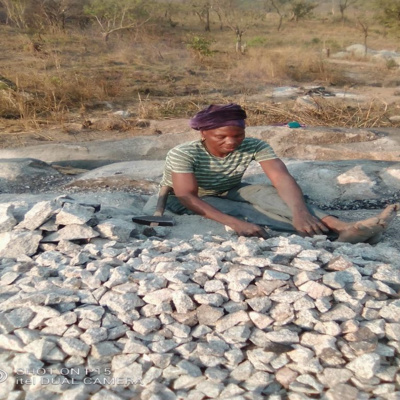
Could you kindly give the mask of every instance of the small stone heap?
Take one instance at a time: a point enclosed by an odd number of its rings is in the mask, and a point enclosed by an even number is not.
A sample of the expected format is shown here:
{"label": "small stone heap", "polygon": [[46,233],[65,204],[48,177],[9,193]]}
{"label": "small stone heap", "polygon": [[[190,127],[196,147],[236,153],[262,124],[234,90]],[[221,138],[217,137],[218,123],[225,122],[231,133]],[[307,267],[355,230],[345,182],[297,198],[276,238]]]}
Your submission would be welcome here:
{"label": "small stone heap", "polygon": [[160,400],[178,399],[199,400],[212,398],[233,400],[258,399],[339,399],[400,399],[399,353],[400,349],[399,251],[383,244],[373,247],[366,244],[353,245],[328,241],[325,236],[302,238],[298,236],[282,236],[266,239],[208,235],[194,235],[186,240],[142,236],[132,222],[115,218],[100,222],[96,216],[99,206],[77,203],[67,198],[58,198],[52,201],[37,203],[19,223],[14,216],[12,206],[3,207],[0,216],[0,335],[0,399],[116,400],[121,399]]}

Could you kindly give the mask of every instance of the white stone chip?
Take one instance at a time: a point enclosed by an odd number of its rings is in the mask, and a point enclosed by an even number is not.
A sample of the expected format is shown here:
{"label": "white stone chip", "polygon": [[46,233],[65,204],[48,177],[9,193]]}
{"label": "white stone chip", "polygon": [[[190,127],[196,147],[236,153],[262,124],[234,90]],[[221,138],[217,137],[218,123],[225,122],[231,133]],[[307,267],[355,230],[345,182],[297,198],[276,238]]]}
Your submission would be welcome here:
{"label": "white stone chip", "polygon": [[95,231],[92,227],[85,225],[72,224],[66,226],[51,234],[44,237],[42,240],[43,243],[54,242],[58,242],[62,240],[68,240],[66,241],[85,239],[91,239],[99,236],[99,233]]}
{"label": "white stone chip", "polygon": [[276,343],[288,344],[299,343],[299,337],[297,333],[288,329],[283,329],[276,331],[267,333],[266,337],[273,342]]}
{"label": "white stone chip", "polygon": [[33,354],[37,359],[42,360],[48,355],[48,353],[56,347],[56,343],[47,339],[43,338],[41,339],[35,340],[29,343],[24,349],[26,351]]}
{"label": "white stone chip", "polygon": [[138,232],[136,225],[132,222],[124,219],[112,218],[100,223],[96,227],[97,231],[100,232],[101,237],[122,242],[129,242],[130,238]]}
{"label": "white stone chip", "polygon": [[92,217],[94,213],[94,207],[85,206],[75,203],[68,203],[68,202],[63,205],[62,209],[58,212],[55,219],[55,223],[58,225],[83,224],[89,221]]}
{"label": "white stone chip", "polygon": [[13,228],[17,223],[17,221],[14,216],[13,213],[14,206],[12,205],[6,204],[8,205],[0,205],[0,233],[11,231]]}
{"label": "white stone chip", "polygon": [[9,232],[0,233],[0,257],[17,259],[21,256],[31,256],[35,254],[38,250],[39,244],[42,239],[41,233],[37,231],[13,231]]}
{"label": "white stone chip", "polygon": [[331,288],[328,287],[317,282],[312,281],[308,281],[300,286],[299,289],[300,290],[307,293],[308,296],[314,299],[319,299],[332,295],[333,292]]}
{"label": "white stone chip", "polygon": [[180,291],[175,291],[172,296],[172,300],[175,307],[178,313],[187,313],[187,312],[195,309],[196,308],[194,303],[190,297],[182,290],[178,290]]}
{"label": "white stone chip", "polygon": [[59,206],[56,202],[52,201],[43,201],[35,204],[25,215],[23,221],[19,223],[16,227],[16,229],[27,229],[33,231],[38,228],[44,223],[48,220],[59,210]]}
{"label": "white stone chip", "polygon": [[249,321],[249,317],[247,312],[243,311],[240,311],[233,313],[223,317],[216,322],[216,331],[219,332],[223,332],[228,329],[240,323],[241,323]]}
{"label": "white stone chip", "polygon": [[88,354],[90,350],[90,346],[87,345],[87,344],[80,340],[76,338],[62,338],[59,340],[59,344],[62,350],[67,354],[71,356],[77,356],[86,357]]}
{"label": "white stone chip", "polygon": [[349,362],[346,366],[346,368],[351,369],[358,378],[367,380],[373,378],[379,369],[381,360],[380,361],[380,356],[374,353],[367,353],[369,354],[364,354],[360,356]]}

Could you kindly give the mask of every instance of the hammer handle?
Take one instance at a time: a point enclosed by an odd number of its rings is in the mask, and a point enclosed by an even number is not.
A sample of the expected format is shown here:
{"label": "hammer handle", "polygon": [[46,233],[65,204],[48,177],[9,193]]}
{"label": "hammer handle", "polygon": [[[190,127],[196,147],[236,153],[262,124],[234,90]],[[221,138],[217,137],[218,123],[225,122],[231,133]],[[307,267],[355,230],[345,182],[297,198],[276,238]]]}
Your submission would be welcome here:
{"label": "hammer handle", "polygon": [[[156,209],[153,215],[156,216],[163,216],[165,209],[166,204],[168,197],[169,194],[172,188],[168,186],[162,186],[160,189],[157,202]],[[151,226],[158,226],[159,224],[155,222],[154,222],[149,225]]]}

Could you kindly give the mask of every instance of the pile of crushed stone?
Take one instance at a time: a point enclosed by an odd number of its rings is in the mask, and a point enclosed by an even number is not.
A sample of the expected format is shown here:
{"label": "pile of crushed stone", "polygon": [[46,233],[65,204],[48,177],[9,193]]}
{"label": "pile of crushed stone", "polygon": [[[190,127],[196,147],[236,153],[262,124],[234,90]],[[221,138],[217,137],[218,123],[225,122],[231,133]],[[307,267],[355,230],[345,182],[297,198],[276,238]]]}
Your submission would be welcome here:
{"label": "pile of crushed stone", "polygon": [[142,228],[116,215],[101,216],[98,204],[83,204],[61,196],[53,200],[37,203],[21,217],[16,217],[12,204],[0,209],[0,367],[1,371],[0,398],[53,399],[203,399],[212,398],[236,400],[253,399],[396,399],[400,396],[398,356],[400,349],[399,251],[387,245],[350,244],[327,241],[325,235],[308,238],[280,236],[265,240],[224,235],[194,235],[185,239],[168,239],[168,229],[155,227],[147,238]]}

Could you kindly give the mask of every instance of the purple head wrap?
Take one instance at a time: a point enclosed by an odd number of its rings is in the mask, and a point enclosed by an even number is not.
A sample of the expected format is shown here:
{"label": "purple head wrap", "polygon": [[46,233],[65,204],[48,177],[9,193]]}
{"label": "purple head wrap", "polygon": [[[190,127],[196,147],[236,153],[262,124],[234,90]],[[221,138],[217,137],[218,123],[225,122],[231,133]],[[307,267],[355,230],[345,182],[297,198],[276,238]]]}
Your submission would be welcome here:
{"label": "purple head wrap", "polygon": [[190,120],[189,124],[191,128],[199,131],[215,129],[226,126],[237,126],[245,128],[245,120],[247,117],[246,112],[237,104],[232,103],[225,105],[211,105],[199,112]]}

